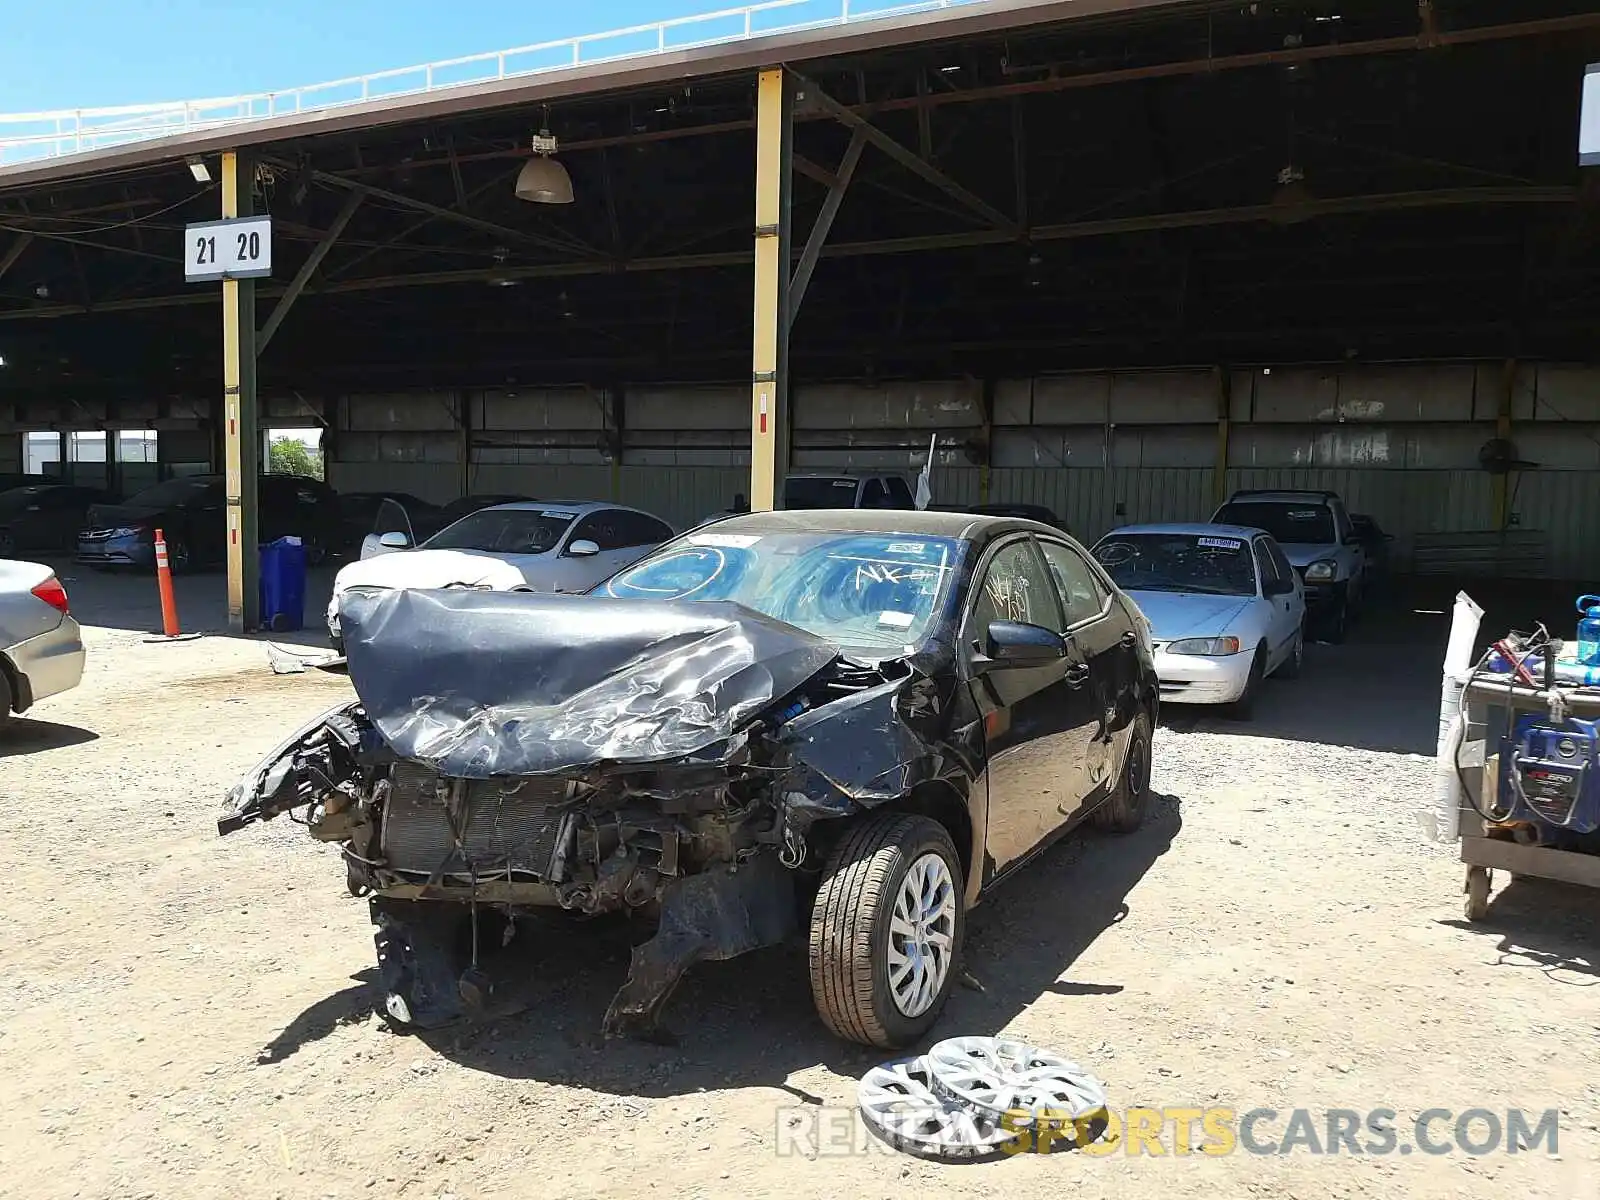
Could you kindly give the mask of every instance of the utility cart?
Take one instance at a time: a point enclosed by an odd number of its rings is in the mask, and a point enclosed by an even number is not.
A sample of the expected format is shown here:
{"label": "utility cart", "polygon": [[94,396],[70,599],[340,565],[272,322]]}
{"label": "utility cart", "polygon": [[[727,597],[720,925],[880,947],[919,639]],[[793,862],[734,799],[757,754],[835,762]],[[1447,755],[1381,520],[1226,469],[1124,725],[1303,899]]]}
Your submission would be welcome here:
{"label": "utility cart", "polygon": [[[1600,848],[1600,834],[1569,835],[1546,822],[1527,820],[1526,808],[1495,824],[1485,820],[1483,813],[1501,813],[1502,773],[1518,768],[1502,761],[1502,738],[1526,715],[1546,720],[1550,715],[1548,692],[1501,678],[1478,678],[1467,684],[1460,701],[1466,722],[1458,761],[1464,795],[1460,813],[1459,837],[1462,863],[1466,864],[1464,915],[1468,921],[1479,921],[1486,915],[1493,871],[1501,869],[1513,877],[1545,878],[1600,889],[1600,854],[1583,851]],[[1600,721],[1600,689],[1561,689],[1566,717],[1585,722]],[[1588,770],[1577,769],[1578,787],[1600,788],[1592,758]],[[1557,847],[1551,841],[1584,842],[1583,850]],[[1575,758],[1581,758],[1584,747],[1579,735]],[[1563,746],[1560,752],[1570,754],[1575,747]]]}

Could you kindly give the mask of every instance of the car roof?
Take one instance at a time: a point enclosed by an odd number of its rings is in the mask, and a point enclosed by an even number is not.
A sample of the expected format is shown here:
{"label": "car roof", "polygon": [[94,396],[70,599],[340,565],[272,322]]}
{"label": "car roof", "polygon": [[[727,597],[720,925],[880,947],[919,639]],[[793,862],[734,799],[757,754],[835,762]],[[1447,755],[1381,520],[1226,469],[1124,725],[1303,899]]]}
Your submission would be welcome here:
{"label": "car roof", "polygon": [[1226,504],[1267,503],[1287,503],[1321,505],[1328,505],[1332,498],[1327,492],[1313,490],[1285,489],[1281,490],[1238,493],[1230,496]]}
{"label": "car roof", "polygon": [[970,541],[1011,530],[1047,533],[1059,537],[1062,531],[1049,526],[1018,518],[981,515],[968,512],[903,509],[855,509],[851,508],[753,512],[722,518],[712,522],[717,531],[734,531],[756,533],[858,532],[918,535]]}
{"label": "car roof", "polygon": [[1149,523],[1119,527],[1106,534],[1101,540],[1119,535],[1148,534],[1168,534],[1198,536],[1225,536],[1247,539],[1259,536],[1270,537],[1266,532],[1256,528],[1227,524],[1197,523]]}
{"label": "car roof", "polygon": [[[486,506],[478,511],[535,511],[555,510],[565,513],[569,512],[580,517],[600,510],[617,510],[642,513],[643,511],[612,503],[591,501],[577,502],[569,502],[554,500],[523,500]],[[641,515],[653,515],[647,513]]]}

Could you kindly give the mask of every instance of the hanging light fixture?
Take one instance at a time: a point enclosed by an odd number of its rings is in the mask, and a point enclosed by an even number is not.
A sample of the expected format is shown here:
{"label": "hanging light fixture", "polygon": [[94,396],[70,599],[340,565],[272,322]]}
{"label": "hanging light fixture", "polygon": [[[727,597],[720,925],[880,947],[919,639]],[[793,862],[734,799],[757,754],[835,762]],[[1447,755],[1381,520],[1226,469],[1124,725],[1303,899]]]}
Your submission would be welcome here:
{"label": "hanging light fixture", "polygon": [[551,156],[559,149],[557,139],[544,129],[532,139],[533,156],[523,166],[514,185],[517,199],[540,204],[570,204],[574,202],[573,184],[567,169]]}

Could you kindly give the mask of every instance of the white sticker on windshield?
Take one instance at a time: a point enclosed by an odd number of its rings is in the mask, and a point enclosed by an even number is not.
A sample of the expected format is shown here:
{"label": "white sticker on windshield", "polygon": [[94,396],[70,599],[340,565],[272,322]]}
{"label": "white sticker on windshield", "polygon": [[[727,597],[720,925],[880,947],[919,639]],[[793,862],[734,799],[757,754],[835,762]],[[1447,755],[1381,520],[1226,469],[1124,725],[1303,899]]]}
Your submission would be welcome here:
{"label": "white sticker on windshield", "polygon": [[878,620],[880,625],[903,629],[909,628],[914,619],[914,614],[890,611],[881,611]]}
{"label": "white sticker on windshield", "polygon": [[690,535],[687,540],[690,544],[705,546],[749,549],[760,541],[759,535],[747,535],[712,533]]}
{"label": "white sticker on windshield", "polygon": [[1237,540],[1211,537],[1198,537],[1197,542],[1200,547],[1220,549],[1237,552],[1242,549],[1243,543]]}
{"label": "white sticker on windshield", "polygon": [[1289,518],[1296,521],[1313,520],[1318,519],[1321,514],[1318,510],[1293,510],[1288,513]]}
{"label": "white sticker on windshield", "polygon": [[540,515],[547,518],[558,519],[565,519],[570,520],[576,517],[575,512],[554,510],[542,510]]}
{"label": "white sticker on windshield", "polygon": [[926,546],[922,543],[898,542],[889,544],[887,548],[887,553],[900,553],[920,556],[926,553]]}

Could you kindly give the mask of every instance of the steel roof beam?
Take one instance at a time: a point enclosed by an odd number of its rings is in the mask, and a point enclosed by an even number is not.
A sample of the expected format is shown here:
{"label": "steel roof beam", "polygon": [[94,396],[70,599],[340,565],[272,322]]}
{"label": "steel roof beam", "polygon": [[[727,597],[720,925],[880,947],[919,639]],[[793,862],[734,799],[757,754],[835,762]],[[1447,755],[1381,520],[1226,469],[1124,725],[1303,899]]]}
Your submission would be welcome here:
{"label": "steel roof beam", "polygon": [[989,224],[1012,238],[1021,238],[1024,232],[1012,219],[876,127],[849,107],[835,100],[813,82],[797,74],[796,79],[803,91],[805,102],[815,105],[825,113],[864,137],[892,159],[982,218]]}
{"label": "steel roof beam", "polygon": [[321,241],[317,243],[280,298],[257,336],[255,351],[258,356],[265,350],[290,310],[305,288],[310,279],[339,238],[365,198],[361,191],[352,191]]}

